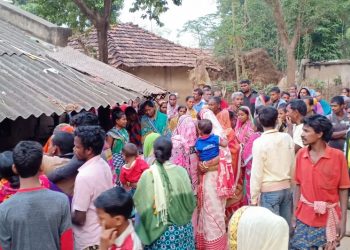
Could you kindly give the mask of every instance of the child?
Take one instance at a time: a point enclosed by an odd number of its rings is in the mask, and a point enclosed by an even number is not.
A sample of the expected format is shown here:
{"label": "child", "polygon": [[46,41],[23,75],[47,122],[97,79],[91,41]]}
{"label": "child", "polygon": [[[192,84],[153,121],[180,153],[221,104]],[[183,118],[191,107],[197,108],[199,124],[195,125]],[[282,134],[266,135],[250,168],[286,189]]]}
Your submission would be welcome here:
{"label": "child", "polygon": [[[13,161],[13,153],[10,151],[6,151],[0,154],[0,204],[9,198],[17,192],[20,185],[19,180],[19,176],[14,173],[12,169]],[[43,187],[50,188],[50,183],[46,176],[44,175],[40,175],[39,177],[40,183],[41,183]]]}
{"label": "child", "polygon": [[134,192],[135,192],[137,184],[143,172],[149,167],[147,163],[140,157],[138,155],[138,150],[136,145],[131,143],[126,143],[122,150],[123,157],[126,163],[122,168],[121,171],[120,176],[120,180],[123,186],[126,190],[131,192],[132,196]]}
{"label": "child", "polygon": [[52,250],[67,249],[73,249],[73,237],[70,210],[68,199],[64,194],[52,191],[42,187],[39,178],[43,154],[42,146],[38,142],[30,141],[22,141],[13,149],[13,160],[14,164],[12,168],[14,173],[18,174],[20,182],[20,189],[9,199],[4,202],[0,205],[0,248],[17,250],[26,249],[48,249]]}
{"label": "child", "polygon": [[100,241],[100,250],[141,250],[142,246],[141,242],[137,235],[129,218],[133,209],[133,201],[131,195],[126,192],[122,187],[115,187],[100,194],[95,201],[94,204],[103,229]]}
{"label": "child", "polygon": [[203,119],[198,122],[199,137],[196,142],[195,147],[195,148],[199,155],[200,160],[204,169],[208,170],[208,167],[206,165],[207,162],[216,158],[219,156],[219,146],[226,147],[228,142],[224,139],[220,139],[220,137],[216,135],[212,134],[211,134],[213,126],[211,121],[207,119]]}
{"label": "child", "polygon": [[287,112],[286,108],[287,106],[288,105],[283,103],[279,105],[278,110],[278,117],[277,130],[280,132],[288,132],[286,116]]}

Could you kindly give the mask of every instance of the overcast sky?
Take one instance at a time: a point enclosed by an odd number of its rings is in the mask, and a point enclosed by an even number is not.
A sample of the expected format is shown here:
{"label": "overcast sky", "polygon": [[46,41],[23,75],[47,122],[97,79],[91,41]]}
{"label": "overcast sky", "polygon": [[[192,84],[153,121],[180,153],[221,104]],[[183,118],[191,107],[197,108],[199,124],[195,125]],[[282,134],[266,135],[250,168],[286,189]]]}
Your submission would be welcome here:
{"label": "overcast sky", "polygon": [[192,20],[210,13],[214,13],[216,10],[216,0],[184,0],[181,6],[176,6],[171,3],[167,12],[161,15],[160,19],[164,24],[164,26],[160,28],[154,21],[150,21],[146,19],[141,19],[141,12],[134,13],[130,13],[129,10],[132,4],[133,0],[125,0],[124,3],[124,8],[121,14],[120,19],[121,22],[131,22],[166,38],[170,40],[185,46],[194,47],[198,47],[197,41],[190,36],[192,35],[183,33],[179,35],[179,32],[187,21]]}

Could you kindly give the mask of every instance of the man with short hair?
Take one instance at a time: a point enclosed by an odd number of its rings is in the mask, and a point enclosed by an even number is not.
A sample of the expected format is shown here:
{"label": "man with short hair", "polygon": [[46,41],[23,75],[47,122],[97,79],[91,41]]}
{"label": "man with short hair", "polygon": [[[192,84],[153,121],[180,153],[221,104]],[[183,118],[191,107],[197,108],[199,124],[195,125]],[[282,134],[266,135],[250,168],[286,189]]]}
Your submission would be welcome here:
{"label": "man with short hair", "polygon": [[[50,174],[56,171],[56,170],[65,166],[70,162],[73,157],[74,135],[70,133],[66,132],[56,132],[52,137],[51,141],[49,145],[48,155],[43,156],[42,166],[44,174],[50,176]],[[61,191],[68,195],[70,198],[73,196],[74,184],[76,175],[72,175],[57,181],[53,182],[58,188],[57,191]],[[77,166],[83,165],[82,164]]]}
{"label": "man with short hair", "polygon": [[344,145],[346,137],[347,130],[349,129],[350,125],[350,121],[347,115],[344,111],[345,105],[344,98],[341,96],[336,96],[331,99],[331,103],[332,113],[326,117],[331,121],[331,122],[333,126],[333,131],[331,140],[329,141],[329,145],[334,148],[341,150],[344,150]]}
{"label": "man with short hair", "polygon": [[204,90],[203,95],[203,100],[205,105],[207,105],[210,99],[213,95],[212,96],[212,91],[210,90]]}
{"label": "man with short hair", "polygon": [[251,205],[257,205],[259,197],[260,195],[260,205],[267,208],[276,214],[282,216],[288,223],[290,225],[291,216],[292,198],[291,185],[293,177],[295,152],[293,140],[289,134],[279,132],[275,129],[278,116],[278,110],[272,107],[264,107],[259,110],[258,117],[260,123],[264,129],[264,133],[254,141],[252,153],[253,158],[250,183],[251,201]]}
{"label": "man with short hair", "polygon": [[291,226],[295,229],[291,242],[292,249],[335,249],[346,232],[348,188],[350,188],[350,183],[346,161],[342,152],[327,145],[332,136],[332,124],[327,118],[321,115],[314,115],[305,119],[302,135],[302,141],[307,147],[302,148],[299,152],[296,159],[294,205],[294,215]]}
{"label": "man with short hair", "polygon": [[241,92],[244,94],[243,105],[249,107],[251,111],[251,115],[255,113],[255,101],[258,96],[258,92],[257,92],[251,88],[251,84],[250,80],[246,79],[242,80],[240,82]]}
{"label": "man with short hair", "polygon": [[167,106],[167,112],[168,120],[170,120],[176,116],[177,116],[178,112],[177,98],[176,94],[170,94],[169,96],[169,100]]}
{"label": "man with short hair", "polygon": [[287,103],[290,101],[291,97],[290,93],[285,91],[283,91],[281,95],[281,98]]}
{"label": "man with short hair", "polygon": [[287,104],[287,123],[288,133],[292,136],[295,146],[295,152],[297,153],[299,149],[303,147],[304,145],[301,139],[301,137],[303,126],[303,119],[307,112],[307,107],[303,100],[297,99],[296,99]]}
{"label": "man with short hair", "polygon": [[[84,163],[84,161],[80,160],[74,155],[64,166],[56,168],[51,172],[47,174],[47,178],[54,183],[58,183],[62,181],[63,183],[67,181],[70,184],[71,180],[75,180],[76,175],[78,174],[78,170]],[[94,113],[84,111],[74,116],[71,120],[70,124],[75,128],[79,127],[80,126],[95,126],[99,124],[99,121],[97,115],[93,114]]]}
{"label": "man with short hair", "polygon": [[86,249],[98,249],[101,229],[93,201],[103,192],[113,187],[112,173],[107,162],[100,157],[104,144],[105,138],[105,134],[100,126],[80,126],[75,131],[74,146],[74,152],[77,158],[86,162],[79,168],[79,172],[76,178],[75,183],[72,205],[72,221],[74,226],[73,228],[75,239],[75,249],[81,250]]}
{"label": "man with short hair", "polygon": [[13,150],[13,171],[19,175],[20,183],[20,189],[15,194],[0,205],[0,249],[8,250],[9,249],[17,250],[30,249],[48,249],[52,250],[69,249],[73,250],[73,238],[69,204],[67,198],[64,194],[52,191],[43,187],[39,179],[43,154],[42,146],[38,142],[30,141],[20,141]]}
{"label": "man with short hair", "polygon": [[199,113],[202,108],[204,104],[204,102],[202,98],[203,94],[203,92],[201,88],[196,88],[198,89],[194,89],[193,92],[194,101],[194,105],[193,107],[196,112]]}
{"label": "man with short hair", "polygon": [[296,96],[298,92],[297,88],[298,89],[297,85],[292,85],[289,89],[289,93],[292,94],[292,93],[296,95],[294,96]]}
{"label": "man with short hair", "polygon": [[274,108],[278,109],[281,104],[286,103],[284,99],[281,99],[280,93],[281,93],[280,89],[277,87],[273,87],[269,92],[270,96],[270,100],[271,104]]}

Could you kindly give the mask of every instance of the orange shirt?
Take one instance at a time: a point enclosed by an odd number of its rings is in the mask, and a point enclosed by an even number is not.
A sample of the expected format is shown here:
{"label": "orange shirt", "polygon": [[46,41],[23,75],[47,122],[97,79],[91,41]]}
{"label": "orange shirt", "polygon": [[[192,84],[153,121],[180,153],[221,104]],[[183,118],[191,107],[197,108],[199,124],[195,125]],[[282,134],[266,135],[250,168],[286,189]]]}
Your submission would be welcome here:
{"label": "orange shirt", "polygon": [[[339,203],[339,189],[345,189],[350,187],[350,182],[346,160],[343,153],[339,150],[332,148],[327,145],[323,156],[314,164],[311,160],[309,153],[309,147],[306,147],[299,150],[296,160],[295,179],[296,183],[300,185],[301,193],[308,201],[312,203],[315,201],[324,201],[328,203]],[[313,208],[299,201],[296,213],[296,217],[305,224],[315,227],[326,227],[327,213],[323,215],[317,214],[315,213]],[[336,208],[339,216],[340,214],[340,208],[338,205]]]}

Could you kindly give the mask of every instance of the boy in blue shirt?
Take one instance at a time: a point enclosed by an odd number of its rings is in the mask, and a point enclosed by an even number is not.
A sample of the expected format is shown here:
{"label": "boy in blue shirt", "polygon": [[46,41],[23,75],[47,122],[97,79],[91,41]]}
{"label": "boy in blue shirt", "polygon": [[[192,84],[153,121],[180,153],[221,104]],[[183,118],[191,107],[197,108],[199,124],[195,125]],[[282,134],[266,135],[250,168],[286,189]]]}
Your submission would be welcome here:
{"label": "boy in blue shirt", "polygon": [[[225,139],[221,139],[219,136],[212,134],[211,135],[213,126],[211,121],[207,119],[203,119],[198,122],[198,127],[199,137],[196,142],[195,147],[196,150],[199,156],[199,158],[202,163],[203,167],[207,169],[206,163],[211,160],[213,160],[219,156],[219,146],[225,147],[227,146],[227,142]],[[220,159],[217,159],[217,163],[218,161]]]}

